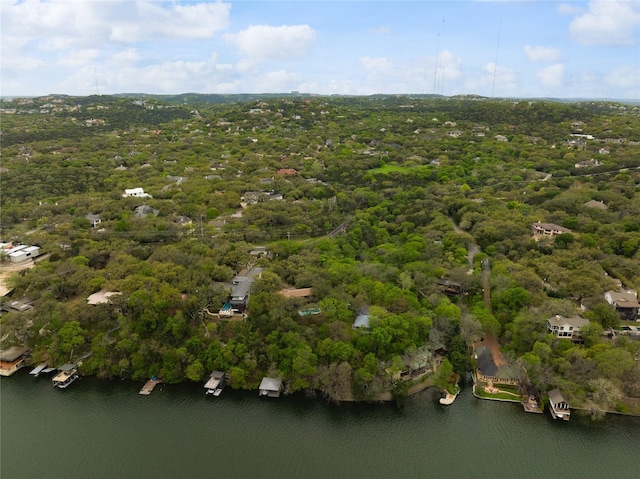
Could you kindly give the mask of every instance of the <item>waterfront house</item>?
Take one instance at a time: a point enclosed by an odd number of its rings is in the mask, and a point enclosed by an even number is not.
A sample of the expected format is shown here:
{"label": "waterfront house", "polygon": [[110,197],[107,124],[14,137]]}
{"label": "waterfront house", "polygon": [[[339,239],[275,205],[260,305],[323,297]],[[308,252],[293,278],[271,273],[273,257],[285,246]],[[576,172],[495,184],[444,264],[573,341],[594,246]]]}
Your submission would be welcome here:
{"label": "waterfront house", "polygon": [[569,404],[563,397],[559,389],[556,388],[548,392],[549,400],[549,405],[551,414],[554,419],[561,419],[567,421],[570,419],[570,408]]}
{"label": "waterfront house", "polygon": [[498,361],[500,365],[496,364],[496,361],[490,348],[485,346],[476,346],[474,356],[476,363],[476,377],[478,381],[497,384],[506,384],[519,385],[521,378],[520,372],[510,365],[502,358]]}
{"label": "waterfront house", "polygon": [[634,291],[609,291],[605,293],[605,300],[610,304],[614,306],[616,311],[623,320],[636,320],[640,318],[640,304],[637,298],[637,293]]}
{"label": "waterfront house", "polygon": [[578,316],[567,318],[560,315],[555,315],[547,320],[547,331],[557,337],[576,341],[581,340],[581,330],[589,325],[589,320]]}
{"label": "waterfront house", "polygon": [[0,376],[9,376],[15,373],[19,369],[25,365],[28,348],[23,346],[13,346],[0,352]]}
{"label": "waterfront house", "polygon": [[280,378],[263,377],[262,381],[259,388],[259,396],[275,397],[279,397],[282,389],[282,379]]}

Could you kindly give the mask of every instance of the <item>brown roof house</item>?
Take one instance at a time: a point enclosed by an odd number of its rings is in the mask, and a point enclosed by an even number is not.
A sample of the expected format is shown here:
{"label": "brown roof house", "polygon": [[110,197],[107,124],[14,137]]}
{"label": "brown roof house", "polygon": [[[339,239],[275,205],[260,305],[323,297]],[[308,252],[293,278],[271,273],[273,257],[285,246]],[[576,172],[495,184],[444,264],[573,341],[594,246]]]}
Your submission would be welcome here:
{"label": "brown roof house", "polygon": [[609,291],[605,293],[605,298],[607,302],[615,307],[616,311],[623,320],[636,320],[640,319],[640,304],[637,298],[637,293],[634,291],[623,291],[619,292],[613,291]]}

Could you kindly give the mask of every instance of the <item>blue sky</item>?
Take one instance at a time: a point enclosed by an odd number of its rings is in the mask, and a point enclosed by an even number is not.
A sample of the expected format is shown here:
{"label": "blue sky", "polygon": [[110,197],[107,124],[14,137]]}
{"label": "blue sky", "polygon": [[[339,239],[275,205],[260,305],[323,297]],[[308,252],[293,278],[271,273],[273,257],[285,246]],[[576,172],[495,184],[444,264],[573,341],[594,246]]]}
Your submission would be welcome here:
{"label": "blue sky", "polygon": [[640,1],[597,0],[587,1],[502,0],[446,1],[277,1],[37,0],[0,0],[0,94],[4,96],[39,95],[54,93],[78,95],[122,93],[272,93],[298,91],[306,93],[365,95],[376,93],[395,94],[407,93],[472,94],[501,97],[531,97],[640,99]]}

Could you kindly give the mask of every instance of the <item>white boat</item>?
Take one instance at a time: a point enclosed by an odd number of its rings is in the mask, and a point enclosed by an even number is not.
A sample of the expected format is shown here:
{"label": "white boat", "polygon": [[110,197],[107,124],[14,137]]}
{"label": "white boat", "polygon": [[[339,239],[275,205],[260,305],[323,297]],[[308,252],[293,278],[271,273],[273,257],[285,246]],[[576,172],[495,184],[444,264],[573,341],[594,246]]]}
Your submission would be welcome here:
{"label": "white boat", "polygon": [[76,366],[73,364],[66,364],[58,368],[58,373],[52,380],[54,386],[63,389],[67,387],[72,383],[79,377]]}

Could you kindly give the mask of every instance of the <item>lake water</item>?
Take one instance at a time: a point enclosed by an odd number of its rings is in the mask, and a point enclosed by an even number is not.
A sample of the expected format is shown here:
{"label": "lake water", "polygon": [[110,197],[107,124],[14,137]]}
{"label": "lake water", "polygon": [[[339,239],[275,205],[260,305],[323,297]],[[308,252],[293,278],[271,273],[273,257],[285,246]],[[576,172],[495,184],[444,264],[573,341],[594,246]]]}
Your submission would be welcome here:
{"label": "lake water", "polygon": [[275,399],[259,398],[258,394],[225,389],[220,397],[206,397],[202,385],[163,385],[147,397],[138,395],[142,383],[100,381],[89,377],[78,380],[65,390],[54,389],[48,377],[32,378],[26,368],[0,382],[0,475],[3,479],[60,478],[425,478],[438,477],[473,478],[640,478],[640,419],[612,415],[598,422],[575,416],[568,423],[554,421],[547,415],[526,414],[519,405],[474,399],[468,386],[452,406],[439,406],[437,391],[428,390],[411,397],[401,411],[393,405],[335,404],[299,396]]}

